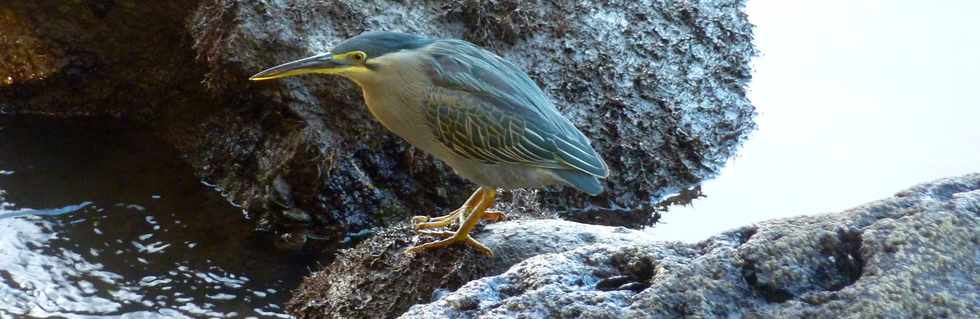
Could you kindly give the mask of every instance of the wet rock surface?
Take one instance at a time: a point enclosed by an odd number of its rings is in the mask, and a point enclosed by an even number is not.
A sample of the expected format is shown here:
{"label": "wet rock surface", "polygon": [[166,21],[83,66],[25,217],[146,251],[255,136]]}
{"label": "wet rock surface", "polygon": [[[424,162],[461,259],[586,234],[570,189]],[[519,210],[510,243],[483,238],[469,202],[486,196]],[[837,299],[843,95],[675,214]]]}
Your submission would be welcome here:
{"label": "wet rock surface", "polygon": [[552,2],[548,1],[425,1],[417,3],[394,1],[292,1],[168,0],[149,3],[123,0],[65,1],[6,1],[0,8],[0,47],[11,58],[0,61],[0,111],[58,116],[111,115],[151,126],[166,142],[174,145],[202,178],[226,193],[231,201],[260,218],[259,227],[282,235],[285,247],[301,246],[315,238],[334,246],[343,244],[350,234],[366,228],[390,225],[413,214],[440,214],[463,201],[474,186],[454,175],[449,167],[414,149],[379,126],[363,108],[359,91],[345,79],[308,77],[261,83],[247,82],[248,76],[265,67],[330,49],[333,44],[367,30],[388,30],[467,39],[491,49],[523,66],[570,119],[591,138],[612,168],[606,195],[594,199],[571,190],[517,191],[512,198],[534,198],[534,204],[570,219],[591,223],[638,226],[657,221],[654,203],[714,175],[753,127],[753,112],[743,90],[750,77],[748,61],[754,54],[751,30],[740,1],[713,1],[696,4],[659,1]]}
{"label": "wet rock surface", "polygon": [[[515,317],[590,318],[662,318],[691,317],[814,318],[862,317],[967,318],[980,311],[980,276],[980,256],[980,173],[915,186],[892,197],[833,214],[787,218],[758,223],[715,236],[697,244],[642,241],[622,245],[595,244],[564,252],[534,256],[513,266],[504,273],[475,280],[450,293],[441,294],[429,303],[414,306],[400,318],[511,318]],[[412,286],[403,286],[401,291],[413,292]],[[318,278],[307,279],[307,287]],[[547,230],[536,233],[547,237]],[[427,297],[408,294],[422,300]]]}

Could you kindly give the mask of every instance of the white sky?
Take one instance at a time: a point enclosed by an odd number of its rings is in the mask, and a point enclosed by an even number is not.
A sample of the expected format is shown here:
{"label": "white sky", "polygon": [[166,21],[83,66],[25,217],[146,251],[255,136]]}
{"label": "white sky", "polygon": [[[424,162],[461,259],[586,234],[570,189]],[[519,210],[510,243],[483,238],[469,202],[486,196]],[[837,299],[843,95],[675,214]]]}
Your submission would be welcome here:
{"label": "white sky", "polygon": [[748,95],[758,111],[758,129],[716,179],[704,183],[703,190],[707,196],[689,206],[672,208],[652,231],[657,238],[667,240],[697,241],[725,230],[772,218],[839,211],[889,196],[912,185],[940,178],[980,171],[980,17],[980,1],[833,0],[829,1],[749,0],[747,9],[750,21],[755,25],[755,42],[762,54],[753,61],[754,75]]}

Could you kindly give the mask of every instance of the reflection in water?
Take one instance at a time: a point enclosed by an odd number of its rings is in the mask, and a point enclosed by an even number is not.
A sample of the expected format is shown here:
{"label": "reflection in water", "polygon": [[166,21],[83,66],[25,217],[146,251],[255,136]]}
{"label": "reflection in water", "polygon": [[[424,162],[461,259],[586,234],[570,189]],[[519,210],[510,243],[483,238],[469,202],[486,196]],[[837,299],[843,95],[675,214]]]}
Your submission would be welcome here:
{"label": "reflection in water", "polygon": [[43,317],[89,318],[98,317],[152,318],[245,317],[287,317],[281,306],[313,261],[306,258],[285,256],[259,245],[241,211],[226,203],[221,197],[200,183],[172,151],[138,130],[114,127],[108,122],[75,123],[19,117],[0,117],[0,290],[0,318]]}

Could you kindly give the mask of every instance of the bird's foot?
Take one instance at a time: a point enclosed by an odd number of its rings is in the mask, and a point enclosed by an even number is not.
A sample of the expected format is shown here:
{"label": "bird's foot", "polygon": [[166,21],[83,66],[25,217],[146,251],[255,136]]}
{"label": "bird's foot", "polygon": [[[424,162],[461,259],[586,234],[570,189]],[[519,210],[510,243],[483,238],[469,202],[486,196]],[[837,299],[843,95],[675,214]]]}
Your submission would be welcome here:
{"label": "bird's foot", "polygon": [[[425,216],[415,216],[412,220],[414,228],[417,234],[441,238],[441,240],[408,248],[406,254],[414,254],[446,247],[456,243],[462,242],[474,249],[479,253],[488,256],[493,256],[492,251],[484,245],[471,237],[466,233],[446,231],[425,230],[431,228],[444,227],[448,226],[454,221],[455,217],[460,217],[461,220],[470,217],[458,212],[463,208],[447,215],[438,217],[431,219]],[[487,210],[478,219],[490,222],[497,222],[506,220],[506,215],[503,211]]]}
{"label": "bird's foot", "polygon": [[455,232],[445,231],[436,231],[422,230],[415,232],[419,235],[429,236],[441,238],[447,238],[451,237],[455,235]]}
{"label": "bird's foot", "polygon": [[507,220],[507,216],[505,212],[494,210],[486,210],[484,214],[481,218],[483,220],[491,223],[503,221]]}
{"label": "bird's foot", "polygon": [[[435,236],[444,239],[411,247],[406,250],[406,254],[414,254],[446,247],[458,243],[464,243],[483,255],[493,256],[492,251],[486,246],[471,238],[470,233],[476,226],[480,220],[497,221],[505,220],[506,216],[503,212],[486,210],[492,206],[496,197],[496,190],[488,188],[480,187],[463,206],[447,215],[430,219],[423,216],[417,216],[412,219],[414,228],[419,234]],[[424,229],[449,226],[457,217],[460,222],[460,226],[455,232],[439,231],[425,231]]]}
{"label": "bird's foot", "polygon": [[[419,216],[414,216],[411,220],[413,228],[417,231],[427,229],[450,226],[456,218],[466,219],[461,216],[464,209],[462,207],[446,215],[437,217]],[[506,220],[506,213],[494,210],[487,210],[480,219],[489,222],[498,222]]]}
{"label": "bird's foot", "polygon": [[451,225],[458,216],[460,216],[465,209],[465,207],[461,207],[446,215],[437,217],[419,216],[414,216],[411,220],[414,229],[417,230],[444,227]]}
{"label": "bird's foot", "polygon": [[456,232],[429,232],[427,231],[422,234],[425,234],[440,237],[449,237],[438,241],[427,243],[411,247],[406,250],[406,254],[415,254],[442,248],[458,243],[464,243],[481,254],[493,257],[493,252],[486,246],[474,239],[468,234]]}

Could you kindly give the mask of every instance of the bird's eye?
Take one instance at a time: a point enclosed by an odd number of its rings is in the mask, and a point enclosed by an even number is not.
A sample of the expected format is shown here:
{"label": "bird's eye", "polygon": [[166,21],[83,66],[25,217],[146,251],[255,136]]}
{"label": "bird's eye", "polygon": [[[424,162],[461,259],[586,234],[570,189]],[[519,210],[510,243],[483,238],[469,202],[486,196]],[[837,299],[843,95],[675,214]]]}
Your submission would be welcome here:
{"label": "bird's eye", "polygon": [[361,62],[366,58],[366,55],[362,52],[356,52],[352,54],[351,57],[354,61]]}

